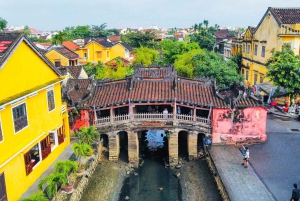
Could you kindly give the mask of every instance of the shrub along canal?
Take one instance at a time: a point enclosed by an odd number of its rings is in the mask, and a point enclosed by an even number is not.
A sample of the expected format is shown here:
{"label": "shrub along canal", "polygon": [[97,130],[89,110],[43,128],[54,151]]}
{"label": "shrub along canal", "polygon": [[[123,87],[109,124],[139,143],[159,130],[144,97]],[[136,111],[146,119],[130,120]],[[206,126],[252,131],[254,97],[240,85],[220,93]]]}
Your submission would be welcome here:
{"label": "shrub along canal", "polygon": [[[213,177],[206,162],[205,158],[188,162],[187,159],[187,148],[184,143],[179,144],[180,169],[167,167],[168,149],[166,135],[165,131],[157,130],[150,130],[141,133],[140,148],[140,167],[134,170],[123,180],[123,184],[121,183],[113,185],[114,190],[109,189],[110,185],[104,185],[100,186],[96,184],[102,182],[105,180],[109,181],[110,179],[117,180],[115,175],[110,178],[103,178],[106,174],[101,174],[101,170],[96,170],[86,190],[82,200],[114,200],[122,201],[126,200],[141,201],[200,201],[220,201],[222,200]],[[120,162],[114,164],[123,175],[127,171],[123,167],[126,161],[127,156],[126,149],[121,145],[121,149]],[[100,195],[106,190],[104,188],[108,188],[110,193],[114,195],[106,196]],[[186,142],[183,135],[179,142]],[[103,188],[101,191],[97,191],[97,188]],[[180,173],[180,177],[174,175]],[[115,183],[115,181],[111,181],[107,183]],[[102,164],[100,164],[98,168],[101,168]],[[92,194],[94,196],[84,196]],[[119,178],[118,182],[122,181]],[[199,145],[199,151],[201,148]],[[104,163],[109,163],[108,161]]]}

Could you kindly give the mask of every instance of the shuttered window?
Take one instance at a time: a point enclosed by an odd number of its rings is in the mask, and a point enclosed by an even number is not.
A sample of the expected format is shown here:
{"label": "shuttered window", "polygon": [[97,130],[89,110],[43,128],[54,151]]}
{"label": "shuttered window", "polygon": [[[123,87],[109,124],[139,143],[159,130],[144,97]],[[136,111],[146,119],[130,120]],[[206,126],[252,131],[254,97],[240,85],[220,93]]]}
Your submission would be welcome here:
{"label": "shuttered window", "polygon": [[26,175],[29,175],[32,171],[32,169],[34,165],[32,162],[31,155],[31,151],[29,150],[28,152],[24,154],[24,158],[25,166]]}
{"label": "shuttered window", "polygon": [[14,123],[15,133],[19,131],[28,125],[27,116],[26,108],[26,104],[24,103],[20,105],[13,108],[13,115]]}
{"label": "shuttered window", "polygon": [[41,141],[41,146],[42,156],[42,160],[43,160],[48,157],[48,156],[51,152],[51,147],[50,138],[49,134],[46,138]]}
{"label": "shuttered window", "polygon": [[5,177],[3,172],[1,175],[0,173],[0,201],[8,201],[6,191]]}
{"label": "shuttered window", "polygon": [[64,125],[57,130],[58,140],[58,144],[60,144],[64,142],[65,134],[65,129]]}
{"label": "shuttered window", "polygon": [[47,92],[48,107],[48,110],[51,111],[55,108],[54,93],[54,92],[55,91],[51,90]]}

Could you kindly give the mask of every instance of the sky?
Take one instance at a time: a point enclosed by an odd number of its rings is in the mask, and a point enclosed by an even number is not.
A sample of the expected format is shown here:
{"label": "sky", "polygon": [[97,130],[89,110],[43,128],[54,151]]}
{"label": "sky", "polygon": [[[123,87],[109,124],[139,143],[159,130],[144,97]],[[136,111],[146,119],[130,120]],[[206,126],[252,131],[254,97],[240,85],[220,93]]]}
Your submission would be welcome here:
{"label": "sky", "polygon": [[245,27],[257,25],[268,8],[269,7],[300,7],[300,0],[79,0],[0,0],[0,17],[5,19],[8,23],[7,26],[16,26],[27,25],[38,30],[47,31],[62,30],[66,27],[82,25],[100,25],[107,22],[107,28],[134,28],[141,27],[145,28],[156,25],[160,28],[188,28],[196,23],[200,23],[205,19],[209,21],[209,25],[213,25],[217,24],[223,27]]}

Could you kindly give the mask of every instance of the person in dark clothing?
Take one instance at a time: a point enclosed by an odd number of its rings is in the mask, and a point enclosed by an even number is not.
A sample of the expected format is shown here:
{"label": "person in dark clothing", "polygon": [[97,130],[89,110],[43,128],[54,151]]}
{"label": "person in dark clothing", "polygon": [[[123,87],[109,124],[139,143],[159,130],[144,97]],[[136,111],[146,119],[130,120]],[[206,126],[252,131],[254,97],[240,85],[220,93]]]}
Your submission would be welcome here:
{"label": "person in dark clothing", "polygon": [[299,193],[300,195],[299,190],[297,187],[297,184],[295,183],[293,184],[294,188],[292,192],[292,196],[290,200],[291,201],[299,201],[299,195],[300,197]]}

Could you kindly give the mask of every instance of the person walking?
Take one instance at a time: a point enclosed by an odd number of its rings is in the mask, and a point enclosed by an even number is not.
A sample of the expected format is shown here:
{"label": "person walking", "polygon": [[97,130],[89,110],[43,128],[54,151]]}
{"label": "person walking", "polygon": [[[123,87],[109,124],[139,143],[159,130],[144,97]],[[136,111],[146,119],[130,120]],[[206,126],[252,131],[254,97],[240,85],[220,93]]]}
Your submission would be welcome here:
{"label": "person walking", "polygon": [[300,195],[299,190],[297,187],[297,184],[295,183],[293,184],[294,188],[292,192],[292,196],[290,200],[291,201],[299,201],[299,196],[300,198],[299,193]]}
{"label": "person walking", "polygon": [[298,121],[300,121],[300,108],[298,108]]}
{"label": "person walking", "polygon": [[248,168],[249,162],[249,151],[248,147],[245,147],[244,151],[243,152],[243,161],[241,165],[244,165],[245,168]]}

